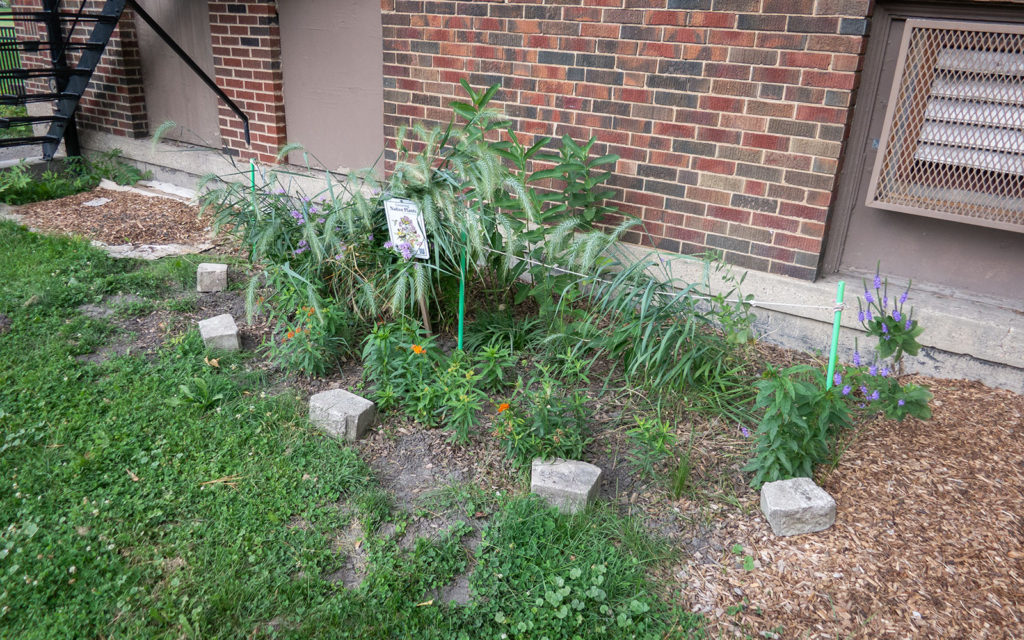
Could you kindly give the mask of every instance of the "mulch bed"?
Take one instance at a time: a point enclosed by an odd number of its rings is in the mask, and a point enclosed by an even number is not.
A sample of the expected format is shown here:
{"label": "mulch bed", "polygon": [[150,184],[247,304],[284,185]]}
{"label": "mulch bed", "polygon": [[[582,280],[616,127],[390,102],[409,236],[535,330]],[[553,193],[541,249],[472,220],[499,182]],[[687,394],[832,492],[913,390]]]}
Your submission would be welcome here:
{"label": "mulch bed", "polygon": [[[661,581],[675,585],[671,595],[682,607],[707,614],[712,637],[849,638],[1024,638],[1024,397],[973,382],[913,377],[935,393],[934,417],[925,423],[911,418],[899,423],[879,418],[864,426],[848,445],[838,465],[817,478],[838,503],[837,523],[827,532],[790,538],[775,538],[759,512],[757,494],[746,486],[739,470],[752,448],[735,427],[696,417],[695,478],[703,489],[674,502],[659,486],[630,477],[621,425],[598,435],[593,458],[610,469],[602,495],[674,540],[686,551],[674,567],[658,569]],[[520,480],[488,438],[469,448],[450,445],[444,431],[427,431],[396,420],[359,445],[384,484],[395,493],[400,504],[415,502],[424,487],[438,483],[478,481],[485,488],[506,490]],[[194,208],[177,202],[118,192],[100,194],[118,203],[109,209],[79,206],[98,195],[94,192],[19,209],[28,224],[41,229],[84,234],[108,242],[180,243],[206,239],[208,231]],[[327,388],[352,386],[359,378],[356,364],[329,378],[287,382],[303,395]],[[810,360],[807,355],[759,344],[758,356],[781,365]],[[692,425],[680,423],[678,436],[685,443]],[[754,558],[753,570],[743,569],[743,554]],[[742,555],[731,551],[735,544],[743,546]]]}
{"label": "mulch bed", "polygon": [[[129,191],[118,191],[99,188],[93,190],[53,200],[18,206],[12,212],[23,217],[22,221],[30,227],[59,233],[83,235],[107,244],[199,244],[208,240],[210,233],[208,215],[200,217],[198,207],[171,198],[145,195]],[[105,197],[111,201],[98,206],[83,206],[87,202]]]}

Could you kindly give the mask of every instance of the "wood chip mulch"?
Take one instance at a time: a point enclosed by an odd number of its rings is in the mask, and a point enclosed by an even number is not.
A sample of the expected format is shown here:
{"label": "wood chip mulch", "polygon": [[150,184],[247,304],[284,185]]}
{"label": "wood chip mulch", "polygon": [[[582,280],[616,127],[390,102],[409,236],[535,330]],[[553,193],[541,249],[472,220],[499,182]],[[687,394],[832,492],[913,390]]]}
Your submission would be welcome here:
{"label": "wood chip mulch", "polygon": [[[12,212],[22,217],[22,222],[30,227],[52,232],[83,235],[107,244],[199,244],[210,240],[210,223],[206,215],[201,218],[197,207],[175,199],[156,196],[148,196],[128,191],[116,191],[100,188],[58,199],[18,206]],[[111,201],[98,206],[83,206],[83,203],[105,197]]]}
{"label": "wood chip mulch", "polygon": [[[1024,397],[969,381],[917,378],[935,393],[932,420],[874,421],[849,445],[838,466],[823,478],[823,486],[838,502],[836,525],[826,532],[789,538],[775,538],[754,502],[747,518],[731,518],[717,530],[726,547],[717,562],[690,565],[681,576],[681,597],[696,608],[707,611],[716,632],[725,635],[761,634],[783,638],[1024,638]],[[749,572],[728,546],[739,542],[758,565]]]}

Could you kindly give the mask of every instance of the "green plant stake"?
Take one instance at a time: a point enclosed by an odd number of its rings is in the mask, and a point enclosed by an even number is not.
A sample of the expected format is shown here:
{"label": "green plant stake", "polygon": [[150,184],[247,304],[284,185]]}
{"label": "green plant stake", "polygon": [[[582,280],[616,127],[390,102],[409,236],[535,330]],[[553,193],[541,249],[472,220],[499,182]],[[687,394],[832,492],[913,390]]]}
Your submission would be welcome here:
{"label": "green plant stake", "polygon": [[250,159],[250,178],[252,198],[254,210],[254,216],[258,217],[257,191],[256,188],[256,170],[254,160]]}
{"label": "green plant stake", "polygon": [[462,242],[460,268],[459,302],[458,317],[458,330],[457,349],[463,351],[463,339],[465,319],[465,291],[466,269],[467,254],[466,250],[467,236],[464,229],[461,236]]}
{"label": "green plant stake", "polygon": [[833,329],[826,380],[826,389],[830,389],[833,385],[837,356],[838,339],[839,335],[841,318],[841,307],[843,303],[845,287],[845,281],[839,280],[836,301],[836,308],[834,314]]}

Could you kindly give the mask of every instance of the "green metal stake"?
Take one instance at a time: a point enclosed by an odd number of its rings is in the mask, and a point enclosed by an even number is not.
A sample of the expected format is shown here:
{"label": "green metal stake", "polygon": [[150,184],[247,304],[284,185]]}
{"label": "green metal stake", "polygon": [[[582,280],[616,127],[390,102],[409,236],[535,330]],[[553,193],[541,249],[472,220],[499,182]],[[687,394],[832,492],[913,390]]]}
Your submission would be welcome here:
{"label": "green metal stake", "polygon": [[254,215],[258,216],[258,210],[256,188],[256,169],[254,160],[250,159],[250,173],[251,189],[254,208]]}
{"label": "green metal stake", "polygon": [[463,340],[465,316],[465,290],[466,270],[467,254],[466,249],[467,235],[464,229],[462,233],[462,241],[460,273],[459,305],[458,316],[458,329],[457,350],[463,351]]}
{"label": "green metal stake", "polygon": [[833,386],[833,381],[837,358],[837,352],[841,318],[841,307],[843,303],[845,287],[845,281],[838,281],[838,287],[836,299],[836,309],[834,313],[833,328],[832,338],[827,373],[826,388],[829,389]]}

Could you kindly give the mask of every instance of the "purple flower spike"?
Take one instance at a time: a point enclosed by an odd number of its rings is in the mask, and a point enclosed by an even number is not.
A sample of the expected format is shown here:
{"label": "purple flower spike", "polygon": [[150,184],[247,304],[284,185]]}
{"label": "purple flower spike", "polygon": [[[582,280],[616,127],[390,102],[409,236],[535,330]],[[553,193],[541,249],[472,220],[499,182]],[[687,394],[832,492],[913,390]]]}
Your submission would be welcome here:
{"label": "purple flower spike", "polygon": [[882,305],[883,309],[887,308],[888,304],[888,300],[887,296],[884,296],[883,299]]}
{"label": "purple flower spike", "polygon": [[865,322],[865,315],[863,311],[864,310],[862,310],[858,312],[858,320],[861,324]]}
{"label": "purple flower spike", "polygon": [[870,322],[873,318],[871,311],[869,309],[865,311],[865,316],[867,321]]}
{"label": "purple flower spike", "polygon": [[908,317],[904,325],[905,329],[909,331],[911,327],[912,322],[910,317]]}
{"label": "purple flower spike", "polygon": [[750,433],[748,429],[744,426],[741,426],[741,432],[743,436],[743,437],[748,438],[750,437]]}
{"label": "purple flower spike", "polygon": [[404,260],[410,260],[412,256],[412,248],[410,244],[406,242],[402,242],[398,247],[401,254]]}
{"label": "purple flower spike", "polygon": [[899,301],[899,303],[902,304],[906,302],[908,296],[908,292],[906,291],[900,296]]}
{"label": "purple flower spike", "polygon": [[904,406],[905,404],[905,400],[901,399],[899,399],[897,403],[898,406]]}
{"label": "purple flower spike", "polygon": [[894,309],[893,314],[893,319],[898,322],[902,319],[901,313],[898,309]]}
{"label": "purple flower spike", "polygon": [[876,274],[874,278],[874,288],[877,290],[881,289],[882,283],[882,282],[881,278],[879,274]]}
{"label": "purple flower spike", "polygon": [[859,351],[855,351],[853,355],[853,364],[858,367],[861,366],[861,357],[859,353]]}
{"label": "purple flower spike", "polygon": [[833,381],[836,386],[841,385],[842,383],[842,378],[841,374],[837,373],[834,376]]}
{"label": "purple flower spike", "polygon": [[394,248],[394,243],[390,241],[386,241],[383,246],[384,248],[389,250]]}
{"label": "purple flower spike", "polygon": [[878,375],[878,369],[876,365],[871,365],[869,368],[869,375],[874,376]]}
{"label": "purple flower spike", "polygon": [[873,296],[870,291],[865,291],[864,296],[865,299],[868,304],[873,303],[875,300]]}
{"label": "purple flower spike", "polygon": [[368,237],[369,242],[374,240],[374,236],[371,232]]}
{"label": "purple flower spike", "polygon": [[880,396],[880,394],[878,390],[874,390],[870,397],[871,400],[878,400]]}
{"label": "purple flower spike", "polygon": [[883,333],[888,333],[888,328],[885,322],[881,324],[881,329]]}
{"label": "purple flower spike", "polygon": [[842,395],[846,396],[850,394],[852,389],[850,385],[845,385],[842,390]]}

